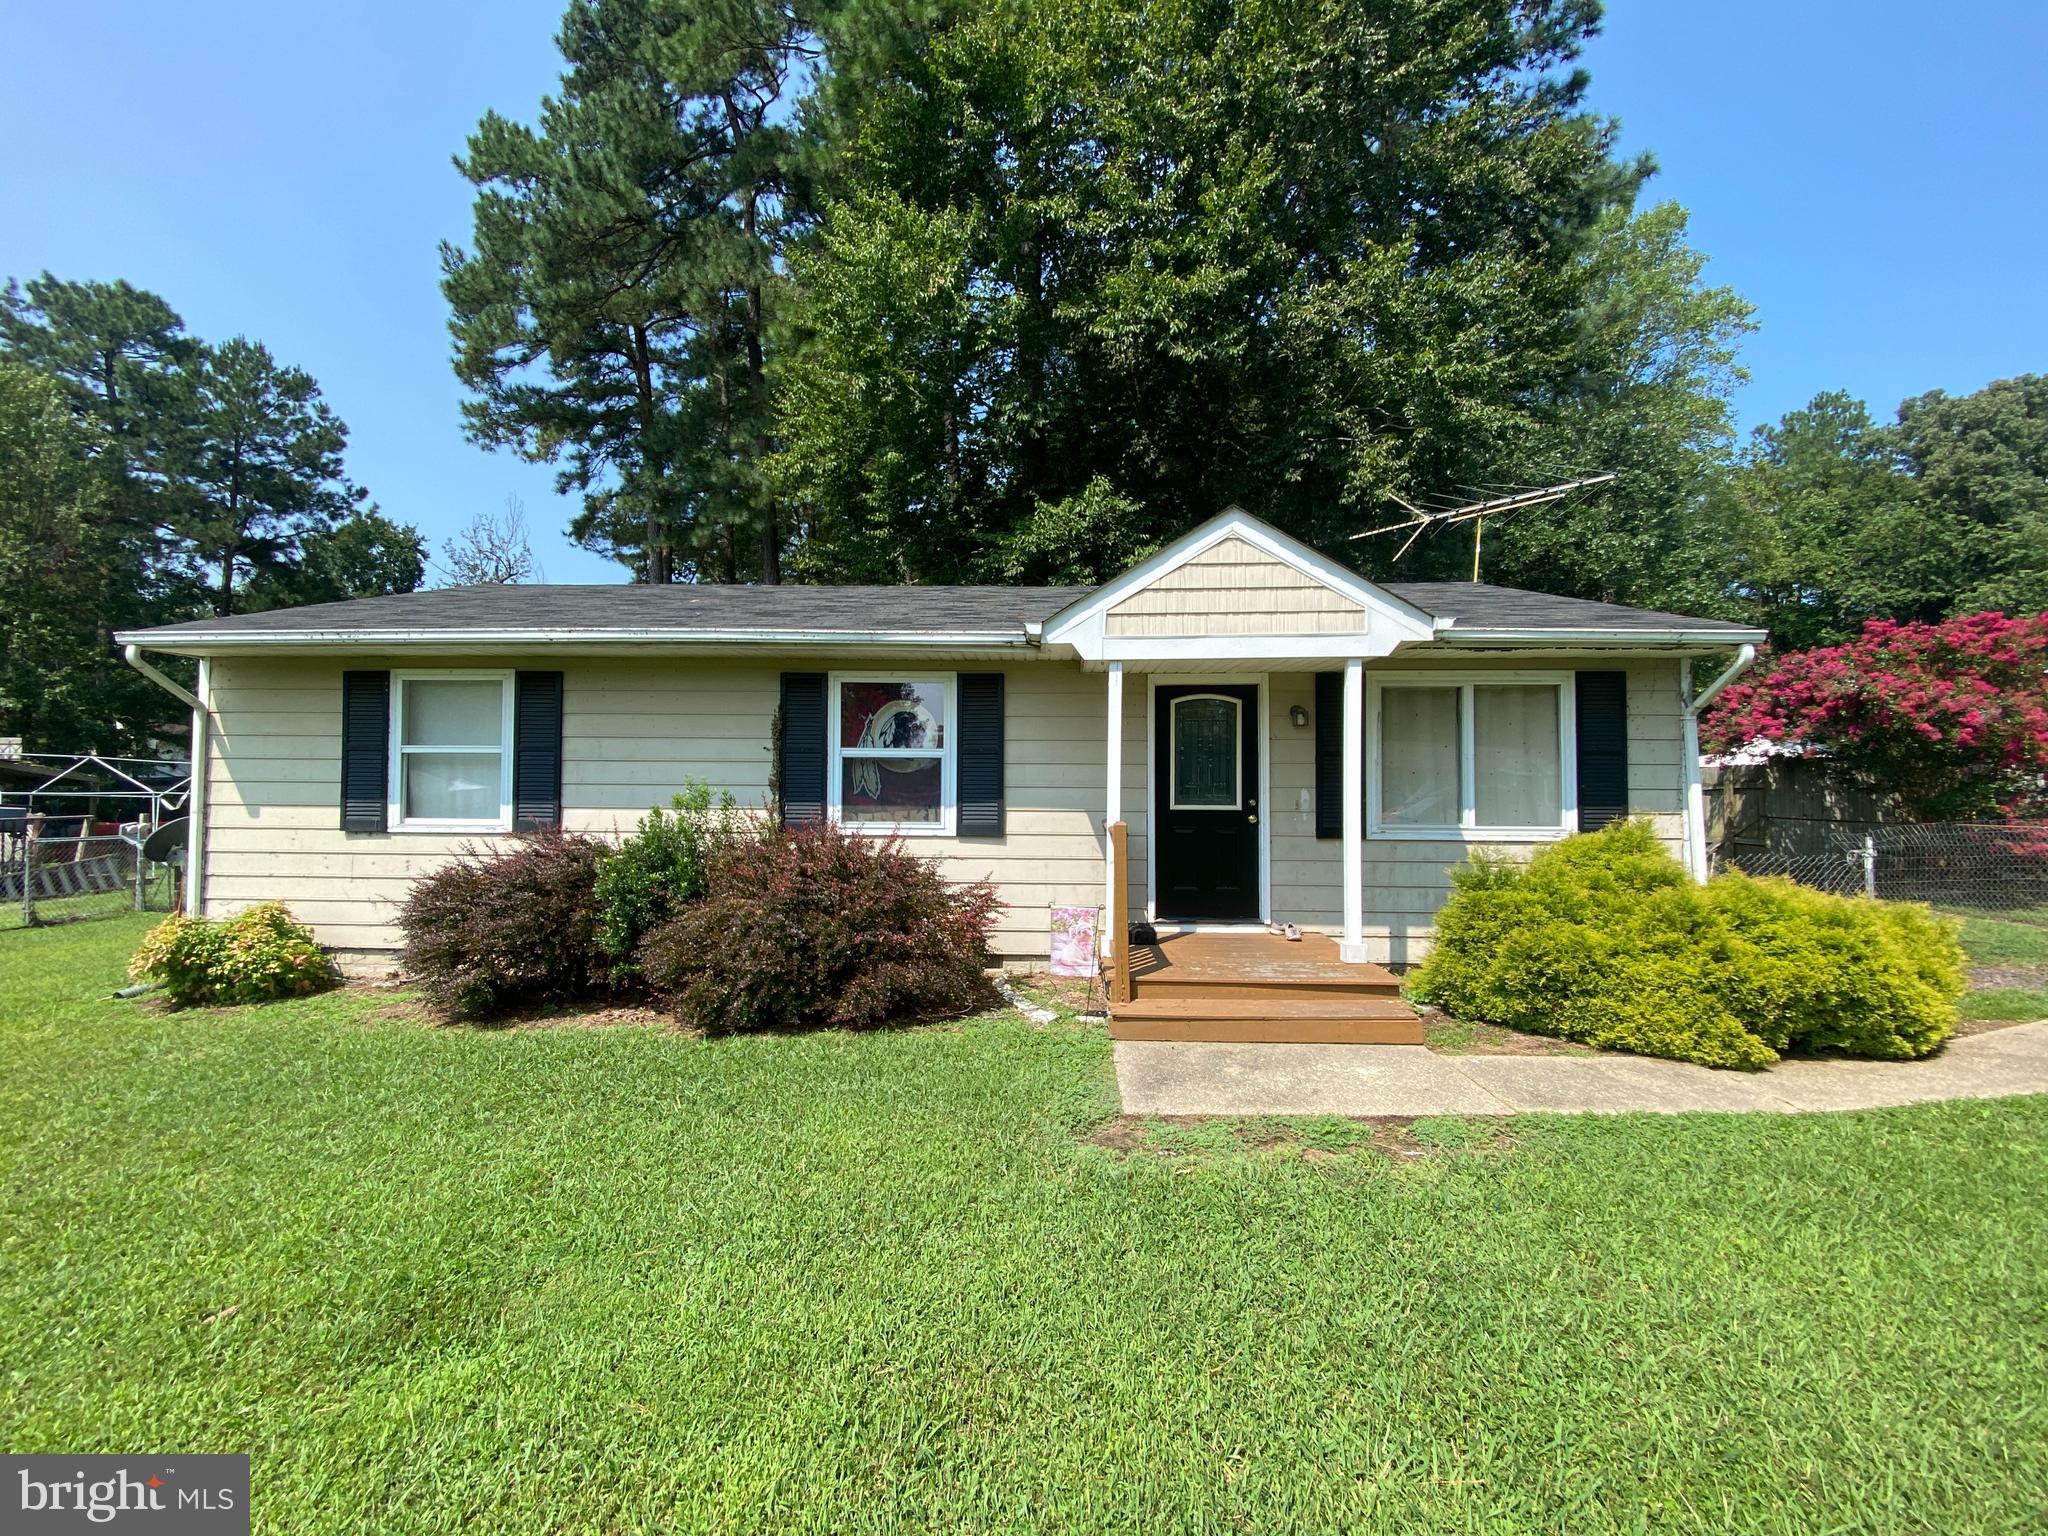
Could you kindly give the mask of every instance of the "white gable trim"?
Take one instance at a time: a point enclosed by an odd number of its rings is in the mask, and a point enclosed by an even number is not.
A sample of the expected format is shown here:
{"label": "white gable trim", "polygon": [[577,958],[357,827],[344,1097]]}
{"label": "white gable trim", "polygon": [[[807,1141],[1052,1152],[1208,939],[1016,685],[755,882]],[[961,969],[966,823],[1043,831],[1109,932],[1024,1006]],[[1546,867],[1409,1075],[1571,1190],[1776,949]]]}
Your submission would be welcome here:
{"label": "white gable trim", "polygon": [[[1209,656],[1241,658],[1314,654],[1320,656],[1385,655],[1400,645],[1429,640],[1448,624],[1387,592],[1233,505],[1087,596],[1048,618],[1042,630],[1045,643],[1071,645],[1084,660]],[[1229,538],[1237,538],[1359,606],[1366,617],[1366,629],[1354,636],[1109,637],[1106,616],[1125,600]]]}

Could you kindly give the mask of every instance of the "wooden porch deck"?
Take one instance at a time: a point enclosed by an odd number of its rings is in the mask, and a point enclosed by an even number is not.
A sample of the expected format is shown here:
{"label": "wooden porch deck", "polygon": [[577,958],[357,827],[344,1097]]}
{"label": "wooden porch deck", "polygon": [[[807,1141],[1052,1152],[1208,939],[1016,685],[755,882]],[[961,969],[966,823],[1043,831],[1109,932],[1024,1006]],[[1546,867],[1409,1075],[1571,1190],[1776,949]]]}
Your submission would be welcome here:
{"label": "wooden porch deck", "polygon": [[1421,1021],[1400,995],[1400,981],[1381,966],[1345,964],[1335,939],[1311,933],[1294,942],[1272,933],[1187,933],[1164,936],[1157,944],[1129,948],[1127,997],[1111,1004],[1111,1035],[1115,1039],[1279,1043],[1420,1044]]}

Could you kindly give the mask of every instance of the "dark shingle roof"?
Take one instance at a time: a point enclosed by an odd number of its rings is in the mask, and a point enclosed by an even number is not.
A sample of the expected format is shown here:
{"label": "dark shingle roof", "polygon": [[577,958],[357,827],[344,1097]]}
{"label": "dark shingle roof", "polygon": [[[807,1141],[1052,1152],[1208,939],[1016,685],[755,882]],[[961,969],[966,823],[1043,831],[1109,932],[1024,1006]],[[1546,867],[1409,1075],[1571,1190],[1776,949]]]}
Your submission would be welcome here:
{"label": "dark shingle roof", "polygon": [[[356,635],[373,638],[504,636],[531,631],[588,635],[596,640],[615,634],[782,634],[1000,637],[1021,640],[1026,623],[1042,622],[1095,589],[1074,587],[959,586],[671,585],[486,585],[432,590],[193,621],[122,635],[121,640],[172,647],[224,635],[245,643]],[[1482,584],[1451,582],[1383,583],[1384,590],[1431,615],[1454,620],[1456,631],[1520,630],[1749,633],[1740,625]]]}
{"label": "dark shingle roof", "polygon": [[1678,630],[1693,633],[1712,631],[1748,632],[1750,626],[1478,583],[1460,582],[1392,582],[1378,584],[1385,591],[1434,616],[1451,619],[1459,630],[1491,630],[1495,629],[1620,630],[1650,633]]}
{"label": "dark shingle roof", "polygon": [[980,634],[1021,633],[1025,622],[1042,620],[1092,589],[989,586],[613,585],[521,585],[450,588],[305,606],[166,626],[132,638],[152,640],[216,634],[290,637],[318,633],[429,631],[454,634],[509,631],[659,631]]}

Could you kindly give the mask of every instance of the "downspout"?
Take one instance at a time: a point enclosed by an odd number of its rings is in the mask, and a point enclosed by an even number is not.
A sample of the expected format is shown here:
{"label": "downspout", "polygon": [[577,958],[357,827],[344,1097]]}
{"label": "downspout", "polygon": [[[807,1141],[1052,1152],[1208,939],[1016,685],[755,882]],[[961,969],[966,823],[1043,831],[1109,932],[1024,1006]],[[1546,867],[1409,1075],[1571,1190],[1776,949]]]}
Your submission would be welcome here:
{"label": "downspout", "polygon": [[1687,866],[1697,881],[1704,883],[1708,877],[1703,787],[1700,760],[1698,716],[1725,688],[1753,664],[1756,656],[1756,645],[1742,644],[1734,661],[1697,696],[1693,695],[1690,665],[1681,662],[1679,689],[1683,727],[1684,824]]}
{"label": "downspout", "polygon": [[187,810],[188,842],[185,875],[184,910],[194,916],[203,916],[205,840],[205,814],[207,803],[207,767],[210,744],[210,712],[205,701],[209,691],[209,662],[204,657],[198,660],[197,693],[187,690],[142,657],[139,647],[130,643],[122,652],[127,663],[191,709],[191,756]]}

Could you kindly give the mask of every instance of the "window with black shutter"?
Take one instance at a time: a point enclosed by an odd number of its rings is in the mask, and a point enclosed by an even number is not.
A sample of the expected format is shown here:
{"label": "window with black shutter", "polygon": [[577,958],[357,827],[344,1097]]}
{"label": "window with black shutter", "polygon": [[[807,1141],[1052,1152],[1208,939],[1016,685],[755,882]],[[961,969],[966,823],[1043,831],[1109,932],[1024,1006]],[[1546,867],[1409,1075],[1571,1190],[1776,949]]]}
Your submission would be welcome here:
{"label": "window with black shutter", "polygon": [[783,673],[781,679],[777,777],[782,825],[790,826],[806,825],[824,820],[827,764],[827,677],[820,673]]}
{"label": "window with black shutter", "polygon": [[516,674],[514,734],[514,826],[520,830],[559,826],[562,818],[562,765],[563,675],[560,671],[521,671]]}
{"label": "window with black shutter", "polygon": [[351,670],[343,672],[340,805],[341,827],[344,832],[373,833],[386,831],[390,740],[389,729],[390,677],[388,672]]}
{"label": "window with black shutter", "polygon": [[1617,670],[1581,671],[1576,674],[1576,742],[1578,825],[1581,830],[1592,831],[1628,816],[1627,673]]}
{"label": "window with black shutter", "polygon": [[1004,833],[1004,679],[1002,673],[962,674],[958,680],[958,835],[965,837],[998,837]]}
{"label": "window with black shutter", "polygon": [[1315,674],[1314,701],[1314,782],[1316,837],[1323,839],[1340,839],[1343,834],[1343,673],[1322,672]]}

